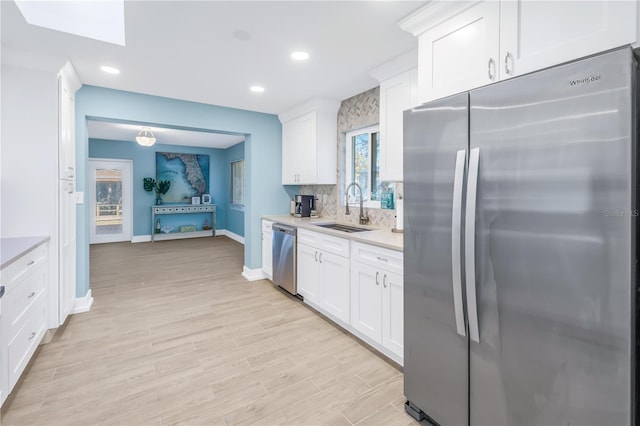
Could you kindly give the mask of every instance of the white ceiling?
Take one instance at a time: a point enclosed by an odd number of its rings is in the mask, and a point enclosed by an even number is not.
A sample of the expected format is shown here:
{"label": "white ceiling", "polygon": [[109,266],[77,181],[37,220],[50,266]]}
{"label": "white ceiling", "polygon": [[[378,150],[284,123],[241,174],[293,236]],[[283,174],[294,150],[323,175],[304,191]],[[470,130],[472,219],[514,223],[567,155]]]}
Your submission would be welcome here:
{"label": "white ceiling", "polygon": [[[156,139],[156,144],[165,144],[214,148],[219,148],[224,149],[244,141],[245,137],[242,135],[233,135],[192,130],[188,130],[144,125],[146,127],[150,127]],[[117,123],[112,122],[88,120],[88,136],[92,139],[98,139],[135,142],[135,138],[142,127],[142,124]]]}
{"label": "white ceiling", "polygon": [[[55,31],[27,24],[13,1],[2,1],[2,61],[8,63],[27,62],[43,67],[70,58],[84,84],[276,114],[317,96],[342,100],[376,86],[377,82],[367,72],[389,60],[417,47],[416,38],[399,28],[396,22],[423,4],[413,1],[125,1],[125,47]],[[304,63],[295,63],[289,54],[298,48],[308,51],[312,57]],[[115,66],[121,70],[120,75],[109,75],[100,70],[101,65]],[[265,93],[252,94],[248,88],[253,85],[264,85]]]}

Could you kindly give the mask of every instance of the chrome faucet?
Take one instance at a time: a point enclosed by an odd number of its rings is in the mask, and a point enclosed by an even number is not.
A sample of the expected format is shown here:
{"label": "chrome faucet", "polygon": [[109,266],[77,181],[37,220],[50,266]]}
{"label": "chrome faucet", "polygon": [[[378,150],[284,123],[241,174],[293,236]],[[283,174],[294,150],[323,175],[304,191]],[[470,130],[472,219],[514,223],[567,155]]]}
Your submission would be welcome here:
{"label": "chrome faucet", "polygon": [[353,185],[359,190],[360,194],[360,207],[359,224],[363,225],[369,223],[369,217],[364,214],[363,201],[363,197],[362,190],[359,184],[355,182],[353,182],[347,186],[345,193],[346,198],[345,203],[346,207],[345,211],[345,215],[350,215],[351,213],[349,209],[349,190]]}

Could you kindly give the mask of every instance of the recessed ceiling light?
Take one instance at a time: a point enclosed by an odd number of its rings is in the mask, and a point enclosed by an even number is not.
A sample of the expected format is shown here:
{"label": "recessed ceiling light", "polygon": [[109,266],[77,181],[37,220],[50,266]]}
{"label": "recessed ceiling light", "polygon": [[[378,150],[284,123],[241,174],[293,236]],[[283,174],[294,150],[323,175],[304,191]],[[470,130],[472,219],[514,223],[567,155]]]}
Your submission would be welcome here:
{"label": "recessed ceiling light", "polygon": [[261,93],[265,91],[264,87],[260,86],[252,86],[251,85],[250,90],[255,93]]}
{"label": "recessed ceiling light", "polygon": [[309,58],[309,54],[307,52],[301,51],[296,51],[291,54],[291,58],[295,60],[302,61],[306,60]]}
{"label": "recessed ceiling light", "polygon": [[107,73],[114,74],[119,74],[120,72],[120,70],[116,68],[108,66],[101,66],[101,70]]}

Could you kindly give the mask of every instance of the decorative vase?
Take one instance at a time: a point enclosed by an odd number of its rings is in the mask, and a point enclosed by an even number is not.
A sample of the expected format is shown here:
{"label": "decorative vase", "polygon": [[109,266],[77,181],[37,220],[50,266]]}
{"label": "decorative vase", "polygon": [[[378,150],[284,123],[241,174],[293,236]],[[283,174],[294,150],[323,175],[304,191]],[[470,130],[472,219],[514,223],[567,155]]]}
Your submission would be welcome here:
{"label": "decorative vase", "polygon": [[163,205],[163,201],[162,196],[158,195],[157,194],[156,201],[156,205]]}

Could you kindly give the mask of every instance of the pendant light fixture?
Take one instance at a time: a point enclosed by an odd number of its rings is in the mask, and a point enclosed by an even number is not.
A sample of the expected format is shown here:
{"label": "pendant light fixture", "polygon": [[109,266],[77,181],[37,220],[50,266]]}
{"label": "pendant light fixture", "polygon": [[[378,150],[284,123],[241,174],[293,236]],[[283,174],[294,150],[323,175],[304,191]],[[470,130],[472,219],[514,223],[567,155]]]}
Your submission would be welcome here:
{"label": "pendant light fixture", "polygon": [[137,143],[142,146],[149,147],[155,144],[156,140],[150,128],[148,127],[143,127],[138,134],[136,138]]}

